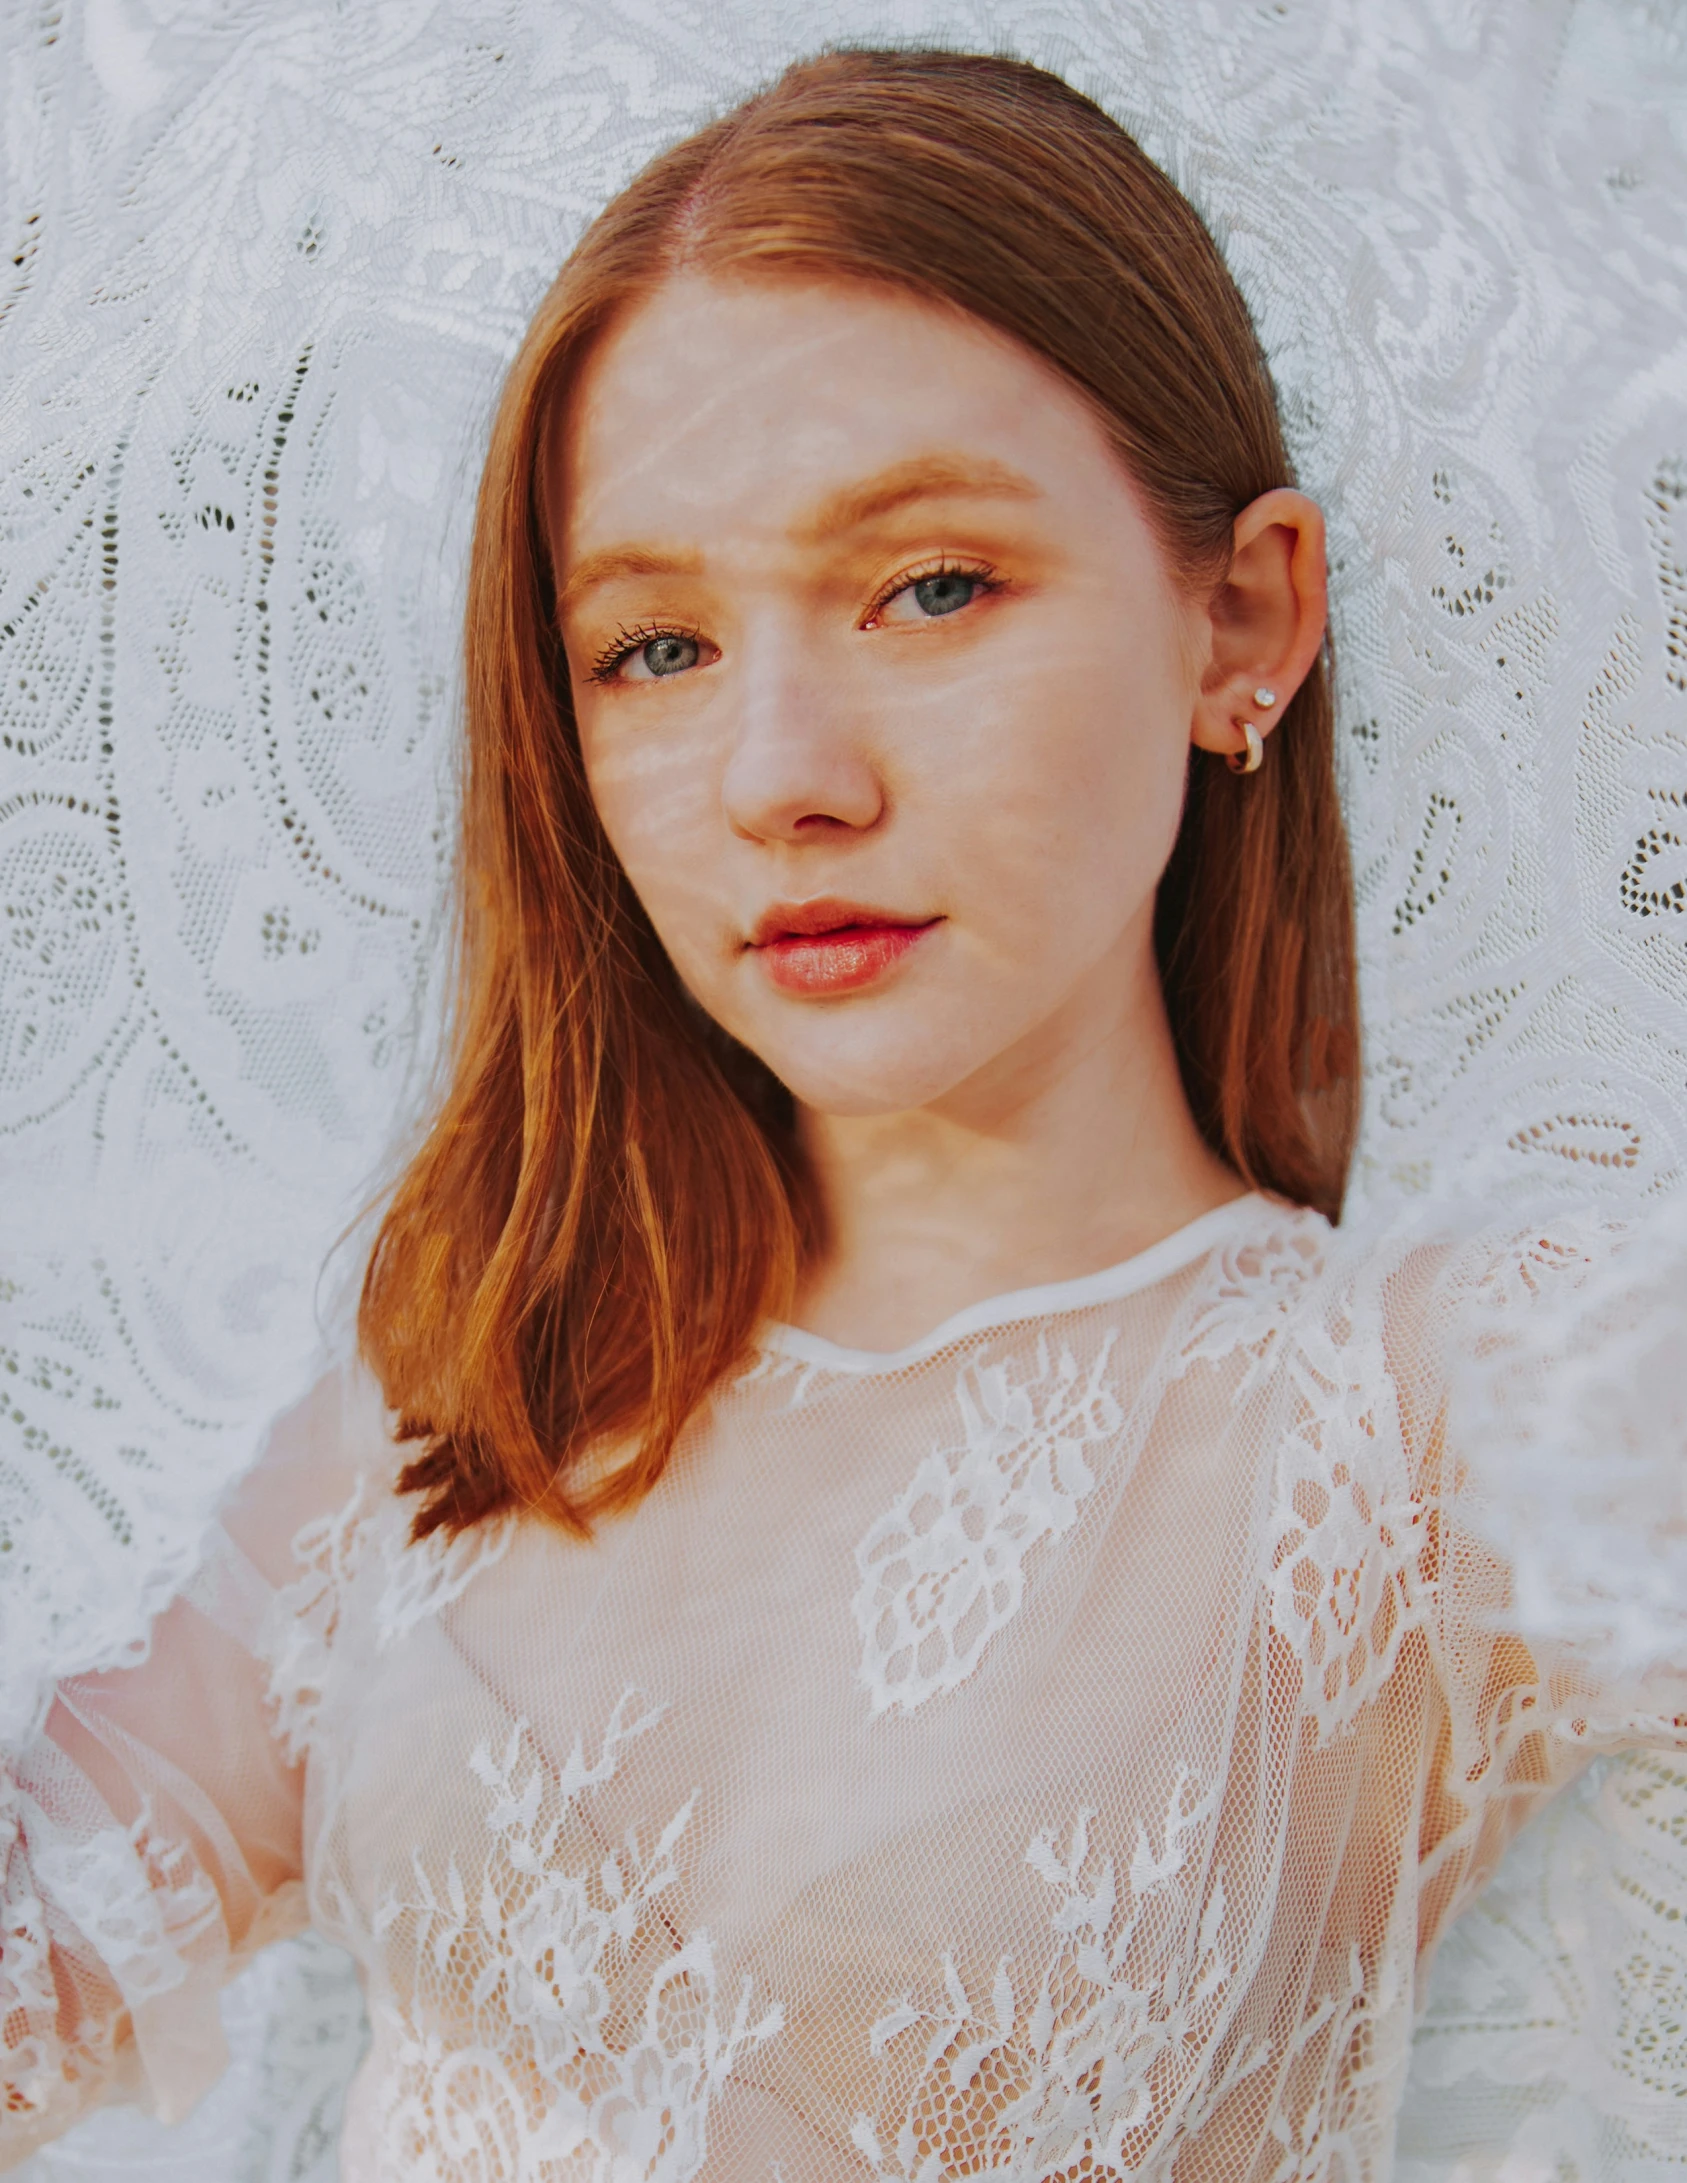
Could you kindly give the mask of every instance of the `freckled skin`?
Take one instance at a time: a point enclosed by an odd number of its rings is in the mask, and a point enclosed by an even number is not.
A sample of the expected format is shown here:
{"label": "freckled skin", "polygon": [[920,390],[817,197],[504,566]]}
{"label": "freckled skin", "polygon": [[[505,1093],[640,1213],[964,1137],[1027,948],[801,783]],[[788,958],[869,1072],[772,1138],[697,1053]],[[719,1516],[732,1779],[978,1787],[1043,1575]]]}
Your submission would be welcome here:
{"label": "freckled skin", "polygon": [[[703,1004],[810,1104],[843,1113],[923,1105],[987,1064],[1077,992],[1143,921],[1176,827],[1193,692],[1179,615],[1152,536],[1079,400],[1020,352],[967,323],[876,299],[772,288],[746,291],[725,307],[707,289],[633,320],[597,361],[574,434],[569,547],[605,536],[678,542],[704,556],[706,575],[608,586],[570,635],[570,660],[593,651],[601,622],[696,624],[720,649],[710,665],[634,686],[575,685],[590,781],[611,838],[678,967]],[[770,900],[828,894],[945,922],[881,988],[819,1006],[774,989],[742,939]],[[936,447],[985,452],[1042,487],[1042,501],[937,501],[903,510],[863,537],[800,550],[789,535],[829,489]],[[992,565],[1011,587],[934,621],[857,626],[879,583],[935,554]]]}
{"label": "freckled skin", "polygon": [[[703,1006],[795,1092],[837,1218],[831,1280],[883,1286],[851,1241],[890,1199],[906,1264],[924,1175],[945,1263],[969,1258],[967,1200],[991,1226],[984,1257],[1064,1265],[1220,1201],[1238,1186],[1196,1137],[1177,1079],[1150,947],[1154,891],[1176,833],[1190,742],[1233,750],[1243,690],[1270,679],[1285,703],[1322,633],[1321,527],[1303,495],[1269,494],[1239,521],[1237,571],[1217,610],[1187,597],[1168,569],[1135,490],[1084,402],[1041,360],[961,314],[857,286],[726,283],[682,276],[614,329],[582,376],[558,477],[564,632],[589,782],[608,834],[676,967]],[[750,936],[771,905],[835,897],[929,929],[876,976],[838,993],[776,979]],[[1014,1207],[1069,1191],[1057,1175],[1074,1130],[1089,1146],[1077,1232],[1013,1242]],[[925,464],[934,488],[861,516],[863,493]],[[568,590],[624,547],[638,564]],[[945,1298],[915,1278],[914,1316]]]}

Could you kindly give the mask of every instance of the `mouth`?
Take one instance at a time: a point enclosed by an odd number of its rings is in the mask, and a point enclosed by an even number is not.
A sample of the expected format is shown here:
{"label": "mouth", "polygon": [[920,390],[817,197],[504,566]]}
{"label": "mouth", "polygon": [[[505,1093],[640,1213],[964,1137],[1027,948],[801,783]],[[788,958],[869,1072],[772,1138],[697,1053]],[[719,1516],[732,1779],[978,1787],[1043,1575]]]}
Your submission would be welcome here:
{"label": "mouth", "polygon": [[889,912],[830,898],[799,904],[783,903],[772,906],[758,921],[748,944],[773,984],[789,993],[816,996],[851,992],[876,983],[900,963],[942,919],[906,919]]}

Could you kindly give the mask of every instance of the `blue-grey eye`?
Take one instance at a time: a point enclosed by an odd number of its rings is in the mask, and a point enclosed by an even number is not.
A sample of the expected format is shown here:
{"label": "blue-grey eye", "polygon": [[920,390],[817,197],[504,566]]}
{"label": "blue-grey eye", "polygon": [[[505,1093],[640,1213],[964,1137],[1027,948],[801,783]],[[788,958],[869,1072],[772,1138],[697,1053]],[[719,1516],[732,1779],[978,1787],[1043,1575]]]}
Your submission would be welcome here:
{"label": "blue-grey eye", "polygon": [[980,587],[979,579],[968,574],[944,572],[917,580],[912,588],[915,601],[925,615],[935,617],[951,613],[970,603]]}
{"label": "blue-grey eye", "polygon": [[701,649],[696,639],[672,633],[652,638],[642,645],[637,656],[651,676],[660,677],[683,671],[697,664]]}

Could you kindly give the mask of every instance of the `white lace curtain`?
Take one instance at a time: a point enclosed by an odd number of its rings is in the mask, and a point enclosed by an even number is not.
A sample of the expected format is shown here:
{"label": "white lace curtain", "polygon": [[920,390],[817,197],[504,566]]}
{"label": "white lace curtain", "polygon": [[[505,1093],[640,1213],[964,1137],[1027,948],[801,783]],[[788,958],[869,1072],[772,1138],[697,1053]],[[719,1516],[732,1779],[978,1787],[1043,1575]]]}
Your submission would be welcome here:
{"label": "white lace curtain", "polygon": [[[827,40],[921,39],[1018,53],[1057,68],[1130,126],[1207,214],[1257,315],[1303,481],[1331,513],[1341,761],[1360,905],[1368,1074],[1358,1195],[1638,1196],[1677,1181],[1687,1146],[1687,18],[1671,0],[816,0],[487,0],[0,0],[0,1736],[20,1731],[51,1674],[120,1657],[191,1562],[205,1508],[309,1366],[337,1287],[319,1272],[427,1075],[450,820],[455,621],[477,457],[499,373],[534,302],[589,215],[651,152]],[[1687,2083],[1687,2052],[1621,2065],[1622,1964],[1529,1918],[1550,1860],[1601,1887],[1642,1886],[1661,1811],[1687,1840],[1683,1785],[1631,1768],[1601,1779],[1525,1842],[1441,1969],[1402,2152],[1411,2183],[1452,2182],[1460,2110],[1515,2080],[1517,2174],[1651,2179],[1687,2165],[1667,2086]],[[274,1953],[229,1998],[238,2062],[205,2111],[174,2138],[113,2113],[37,2164],[42,2179],[154,2171],[201,2183],[331,2175],[333,2111],[358,2012],[340,1965],[310,1946]]]}

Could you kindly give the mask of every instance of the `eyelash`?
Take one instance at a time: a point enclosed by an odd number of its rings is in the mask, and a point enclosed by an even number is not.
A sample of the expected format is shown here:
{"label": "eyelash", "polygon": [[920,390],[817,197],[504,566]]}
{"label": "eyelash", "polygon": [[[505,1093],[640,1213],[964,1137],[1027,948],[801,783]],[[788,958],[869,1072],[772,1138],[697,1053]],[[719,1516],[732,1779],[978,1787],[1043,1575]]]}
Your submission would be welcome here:
{"label": "eyelash", "polygon": [[589,677],[593,682],[609,682],[622,662],[645,645],[662,637],[678,637],[701,645],[704,641],[700,629],[693,625],[654,622],[629,627],[622,625],[611,644],[599,654],[592,664]]}
{"label": "eyelash", "polygon": [[955,559],[946,555],[940,555],[901,572],[884,586],[869,607],[862,626],[869,626],[891,600],[917,583],[939,576],[958,576],[973,580],[986,593],[1000,591],[1003,581],[989,564]]}
{"label": "eyelash", "polygon": [[[978,583],[984,592],[1000,591],[1003,582],[988,564],[957,560],[944,554],[899,573],[880,589],[868,609],[861,626],[870,626],[892,599],[919,582],[942,576],[961,576]],[[620,665],[642,646],[662,637],[676,636],[701,645],[704,640],[700,629],[694,625],[653,622],[619,628],[613,641],[593,660],[589,679],[600,684],[611,681]]]}

